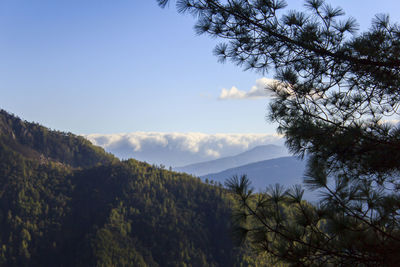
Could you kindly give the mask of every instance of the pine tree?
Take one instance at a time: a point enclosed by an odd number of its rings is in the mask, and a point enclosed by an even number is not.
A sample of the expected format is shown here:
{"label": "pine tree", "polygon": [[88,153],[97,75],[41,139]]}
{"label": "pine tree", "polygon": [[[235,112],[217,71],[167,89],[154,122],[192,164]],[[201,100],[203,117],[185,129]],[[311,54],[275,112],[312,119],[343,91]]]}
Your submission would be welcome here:
{"label": "pine tree", "polygon": [[[400,102],[400,31],[399,25],[391,23],[388,15],[376,15],[368,32],[358,33],[356,19],[344,17],[344,11],[340,8],[335,8],[321,0],[306,0],[304,11],[285,11],[287,4],[280,0],[177,0],[178,12],[192,14],[197,20],[195,27],[196,32],[225,40],[214,51],[222,62],[229,60],[245,70],[254,70],[263,73],[274,71],[276,82],[268,88],[275,94],[270,105],[269,120],[279,123],[278,132],[285,135],[288,148],[296,155],[306,158],[308,164],[303,183],[312,190],[318,190],[321,196],[317,205],[311,206],[302,200],[303,190],[299,186],[286,191],[280,186],[271,187],[265,194],[253,194],[247,177],[234,177],[226,184],[235,193],[240,204],[236,220],[238,230],[254,248],[266,251],[280,260],[295,265],[347,265],[351,264],[389,266],[400,262],[400,234],[399,230],[400,214],[400,129],[389,121],[397,116]],[[157,0],[162,7],[168,5],[169,0]]]}

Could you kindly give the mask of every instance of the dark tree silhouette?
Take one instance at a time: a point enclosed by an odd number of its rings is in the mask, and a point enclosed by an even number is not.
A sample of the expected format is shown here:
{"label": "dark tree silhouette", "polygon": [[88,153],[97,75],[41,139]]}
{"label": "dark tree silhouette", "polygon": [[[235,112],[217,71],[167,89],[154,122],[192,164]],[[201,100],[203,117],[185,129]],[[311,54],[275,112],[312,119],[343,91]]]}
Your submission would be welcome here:
{"label": "dark tree silhouette", "polygon": [[[302,201],[303,190],[297,186],[288,191],[276,185],[264,194],[252,194],[247,177],[234,177],[226,184],[236,195],[240,203],[237,223],[250,244],[273,255],[278,259],[296,265],[352,264],[365,265],[394,265],[400,261],[400,244],[399,221],[400,203],[399,184],[400,156],[400,129],[394,124],[388,122],[397,116],[400,97],[400,32],[397,24],[391,23],[388,15],[376,15],[368,32],[358,33],[356,20],[350,17],[343,19],[344,11],[340,8],[335,8],[321,0],[306,0],[304,12],[284,10],[287,4],[280,0],[177,0],[176,4],[179,12],[193,15],[196,19],[195,29],[197,33],[210,35],[224,40],[214,51],[222,62],[228,59],[245,70],[253,70],[265,73],[272,70],[275,74],[276,83],[269,88],[275,95],[270,105],[269,119],[279,123],[278,132],[285,134],[287,146],[293,153],[303,158],[307,154],[308,166],[304,180],[306,186],[321,193],[318,205],[310,206]],[[288,204],[296,208],[295,213],[284,208]],[[163,8],[170,0],[157,0]]]}

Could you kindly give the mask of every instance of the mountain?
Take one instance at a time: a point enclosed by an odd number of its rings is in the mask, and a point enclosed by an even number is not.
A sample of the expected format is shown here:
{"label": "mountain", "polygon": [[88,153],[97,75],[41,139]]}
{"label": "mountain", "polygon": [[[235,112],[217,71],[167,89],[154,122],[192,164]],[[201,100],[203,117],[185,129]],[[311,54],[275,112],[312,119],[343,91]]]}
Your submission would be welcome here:
{"label": "mountain", "polygon": [[221,172],[204,175],[201,178],[215,181],[223,184],[225,181],[235,175],[241,175],[246,174],[252,183],[252,186],[257,190],[264,190],[269,185],[278,183],[287,186],[298,184],[302,184],[302,179],[305,168],[305,162],[295,157],[282,157],[279,158],[262,161],[228,169]]}
{"label": "mountain", "polygon": [[132,159],[121,161],[82,138],[73,134],[54,131],[37,124],[24,121],[4,111],[0,112],[0,266],[255,266],[255,257],[250,257],[244,249],[235,247],[231,235],[231,196],[223,187],[202,183],[200,179],[181,173],[173,172]]}
{"label": "mountain", "polygon": [[111,154],[105,152],[102,148],[92,145],[89,141],[82,137],[70,133],[66,133],[57,131],[53,131],[36,123],[32,123],[22,120],[17,117],[10,114],[3,110],[0,110],[0,140],[2,148],[12,150],[27,159],[37,160],[43,163],[48,162],[57,162],[66,164],[72,167],[92,167],[99,164],[111,163],[118,160]]}
{"label": "mountain", "polygon": [[252,149],[234,156],[226,157],[210,161],[203,162],[189,165],[181,167],[174,168],[175,171],[189,173],[193,175],[200,176],[205,175],[211,173],[216,173],[228,169],[251,163],[285,156],[289,155],[287,151],[284,147],[280,146],[272,145],[264,145],[262,146],[258,146]]}

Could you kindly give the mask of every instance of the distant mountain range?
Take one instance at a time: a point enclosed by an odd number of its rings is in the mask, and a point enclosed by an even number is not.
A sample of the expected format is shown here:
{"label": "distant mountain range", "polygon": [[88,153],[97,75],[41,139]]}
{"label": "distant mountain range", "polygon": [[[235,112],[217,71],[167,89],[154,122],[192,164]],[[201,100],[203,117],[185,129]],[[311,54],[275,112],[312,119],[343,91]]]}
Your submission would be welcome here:
{"label": "distant mountain range", "polygon": [[223,184],[225,181],[235,175],[239,176],[245,174],[252,182],[253,187],[258,190],[264,190],[269,185],[278,183],[286,186],[290,186],[296,184],[301,184],[303,175],[305,168],[305,161],[300,160],[296,157],[280,157],[282,158],[277,158],[253,163],[225,170],[220,172],[207,174],[200,177],[204,179],[214,180]]}
{"label": "distant mountain range", "polygon": [[211,173],[215,173],[219,172],[236,167],[252,163],[275,158],[286,156],[288,156],[288,151],[284,147],[275,145],[261,145],[263,146],[258,146],[252,149],[234,156],[231,156],[209,161],[193,164],[188,165],[174,168],[175,171],[188,173],[197,176],[202,176]]}
{"label": "distant mountain range", "polygon": [[[256,191],[264,191],[268,185],[281,184],[287,188],[297,184],[302,184],[306,161],[292,156],[288,156],[288,152],[285,147],[274,145],[262,145],[237,155],[180,167],[174,169],[175,171],[188,173],[200,177],[203,181],[207,179],[219,183],[224,184],[226,180],[235,175],[247,175]],[[308,192],[304,196],[309,200],[313,200],[312,194]]]}

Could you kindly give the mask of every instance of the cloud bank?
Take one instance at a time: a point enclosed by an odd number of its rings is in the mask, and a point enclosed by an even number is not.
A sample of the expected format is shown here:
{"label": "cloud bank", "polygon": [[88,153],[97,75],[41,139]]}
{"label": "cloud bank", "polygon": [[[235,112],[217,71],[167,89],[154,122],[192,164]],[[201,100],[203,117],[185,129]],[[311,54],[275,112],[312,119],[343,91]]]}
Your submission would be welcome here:
{"label": "cloud bank", "polygon": [[274,134],[215,134],[193,133],[171,133],[149,132],[134,132],[132,133],[110,134],[92,134],[83,136],[96,145],[103,147],[106,151],[110,152],[123,159],[132,158],[151,163],[175,167],[233,155],[246,151],[256,146],[270,144],[283,144],[281,136]]}
{"label": "cloud bank", "polygon": [[381,124],[387,124],[393,126],[400,127],[400,119],[396,119],[392,118],[390,119],[384,119],[379,122]]}
{"label": "cloud bank", "polygon": [[222,100],[231,99],[255,99],[262,98],[271,97],[271,93],[267,88],[277,82],[277,80],[266,78],[262,78],[257,80],[256,79],[256,84],[248,91],[243,91],[234,86],[230,89],[223,88],[218,99]]}

